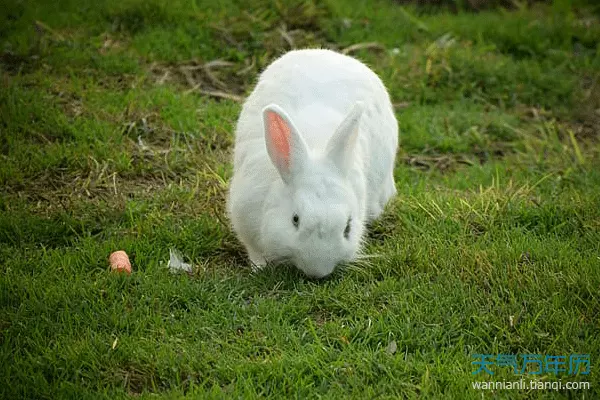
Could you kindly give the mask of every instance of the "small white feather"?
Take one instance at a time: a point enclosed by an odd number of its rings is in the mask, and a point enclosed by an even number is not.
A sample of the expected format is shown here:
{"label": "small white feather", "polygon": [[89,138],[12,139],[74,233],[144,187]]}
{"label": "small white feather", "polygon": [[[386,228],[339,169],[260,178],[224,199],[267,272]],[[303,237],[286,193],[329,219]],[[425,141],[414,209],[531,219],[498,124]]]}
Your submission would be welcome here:
{"label": "small white feather", "polygon": [[174,249],[170,249],[170,257],[168,265],[170,272],[175,273],[183,271],[188,273],[192,273],[192,266],[189,264],[184,262],[182,254],[178,250]]}

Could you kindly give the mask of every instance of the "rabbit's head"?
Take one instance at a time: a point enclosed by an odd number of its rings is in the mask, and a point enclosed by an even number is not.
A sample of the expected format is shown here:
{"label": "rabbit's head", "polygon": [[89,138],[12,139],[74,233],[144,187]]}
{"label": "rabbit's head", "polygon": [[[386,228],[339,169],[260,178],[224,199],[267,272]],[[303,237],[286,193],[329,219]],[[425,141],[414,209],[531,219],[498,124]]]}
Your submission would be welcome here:
{"label": "rabbit's head", "polygon": [[269,261],[290,261],[308,276],[321,278],[331,274],[338,264],[353,260],[358,252],[364,227],[365,210],[364,199],[364,185],[359,166],[361,162],[358,146],[359,124],[363,109],[362,104],[357,103],[334,132],[324,151],[317,153],[308,148],[302,136],[286,112],[274,103],[262,109],[266,144],[269,156],[281,177],[267,194],[260,240]]}

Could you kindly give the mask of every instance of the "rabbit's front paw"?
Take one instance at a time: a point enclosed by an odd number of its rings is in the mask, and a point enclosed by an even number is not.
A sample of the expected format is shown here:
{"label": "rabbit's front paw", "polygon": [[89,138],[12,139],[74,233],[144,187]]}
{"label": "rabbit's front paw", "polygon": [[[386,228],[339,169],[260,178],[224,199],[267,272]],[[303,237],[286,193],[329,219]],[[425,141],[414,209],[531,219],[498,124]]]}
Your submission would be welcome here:
{"label": "rabbit's front paw", "polygon": [[253,272],[255,272],[259,271],[265,267],[267,263],[266,259],[260,254],[255,252],[249,252],[249,257],[252,265],[251,266]]}

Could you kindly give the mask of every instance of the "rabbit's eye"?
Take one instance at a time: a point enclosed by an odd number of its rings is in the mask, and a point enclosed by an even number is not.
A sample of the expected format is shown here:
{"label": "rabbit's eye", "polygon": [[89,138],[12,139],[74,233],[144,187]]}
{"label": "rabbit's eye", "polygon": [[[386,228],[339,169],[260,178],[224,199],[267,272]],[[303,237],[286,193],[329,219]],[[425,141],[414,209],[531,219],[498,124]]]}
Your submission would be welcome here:
{"label": "rabbit's eye", "polygon": [[351,230],[351,218],[348,218],[347,224],[345,228],[343,233],[344,237],[344,238],[349,239],[349,235]]}
{"label": "rabbit's eye", "polygon": [[296,214],[294,214],[292,220],[292,222],[295,228],[297,229],[299,225],[299,216]]}

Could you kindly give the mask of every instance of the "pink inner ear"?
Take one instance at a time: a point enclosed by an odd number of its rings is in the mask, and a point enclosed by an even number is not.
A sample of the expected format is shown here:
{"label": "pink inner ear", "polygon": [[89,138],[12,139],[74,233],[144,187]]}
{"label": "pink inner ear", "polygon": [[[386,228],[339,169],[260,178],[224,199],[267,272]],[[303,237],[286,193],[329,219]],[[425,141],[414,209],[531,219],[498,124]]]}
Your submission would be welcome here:
{"label": "pink inner ear", "polygon": [[268,132],[275,150],[278,156],[284,163],[286,168],[289,168],[290,146],[290,129],[281,116],[274,112],[270,111],[267,113],[268,125]]}

